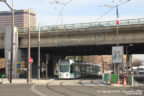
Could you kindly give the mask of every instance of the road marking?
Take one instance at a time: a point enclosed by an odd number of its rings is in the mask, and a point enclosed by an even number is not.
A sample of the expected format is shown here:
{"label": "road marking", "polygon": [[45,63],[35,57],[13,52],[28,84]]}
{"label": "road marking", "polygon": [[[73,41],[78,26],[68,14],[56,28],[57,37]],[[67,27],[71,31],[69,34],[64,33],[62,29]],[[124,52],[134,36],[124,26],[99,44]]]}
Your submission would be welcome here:
{"label": "road marking", "polygon": [[31,88],[31,90],[35,93],[40,96],[48,96],[44,94],[37,90],[36,90],[35,86],[37,85],[35,84],[33,84]]}

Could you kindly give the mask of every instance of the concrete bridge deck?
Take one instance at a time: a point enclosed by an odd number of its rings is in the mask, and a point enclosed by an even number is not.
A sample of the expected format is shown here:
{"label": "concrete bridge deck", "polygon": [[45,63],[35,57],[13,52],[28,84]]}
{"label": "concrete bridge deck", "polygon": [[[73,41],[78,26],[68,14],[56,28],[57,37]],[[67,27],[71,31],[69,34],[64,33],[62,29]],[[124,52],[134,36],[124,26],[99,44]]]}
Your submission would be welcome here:
{"label": "concrete bridge deck", "polygon": [[[42,26],[41,29],[41,47],[55,47],[72,46],[76,46],[103,45],[114,45],[118,42],[121,44],[134,44],[144,43],[144,18],[139,18],[141,19],[134,19],[120,20],[119,29],[119,35],[117,39],[116,36],[116,21],[95,22],[88,23],[70,24],[64,25],[46,26]],[[19,34],[19,48],[27,48],[28,44],[27,43],[28,32],[27,31],[28,28],[18,28]],[[35,48],[36,47],[38,46],[38,27],[34,28],[31,28],[31,47]],[[0,29],[0,49],[3,49],[4,47],[4,34],[5,30],[4,29]]]}

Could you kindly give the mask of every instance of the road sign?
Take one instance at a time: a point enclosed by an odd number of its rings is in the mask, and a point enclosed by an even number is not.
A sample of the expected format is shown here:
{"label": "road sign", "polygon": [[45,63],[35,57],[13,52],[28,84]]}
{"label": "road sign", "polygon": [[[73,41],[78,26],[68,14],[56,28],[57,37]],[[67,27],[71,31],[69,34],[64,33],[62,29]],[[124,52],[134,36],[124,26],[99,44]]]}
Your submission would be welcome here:
{"label": "road sign", "polygon": [[33,59],[30,57],[28,60],[28,61],[30,64],[33,63]]}
{"label": "road sign", "polygon": [[123,61],[123,46],[115,46],[113,47],[112,48],[112,62],[115,63],[122,63]]}

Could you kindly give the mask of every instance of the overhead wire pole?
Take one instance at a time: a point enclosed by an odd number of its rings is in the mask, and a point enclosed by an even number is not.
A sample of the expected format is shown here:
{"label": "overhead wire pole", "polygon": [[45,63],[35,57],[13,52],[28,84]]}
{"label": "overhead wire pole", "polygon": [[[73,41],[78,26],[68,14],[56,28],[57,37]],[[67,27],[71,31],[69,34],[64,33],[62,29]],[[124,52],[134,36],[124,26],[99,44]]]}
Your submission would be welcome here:
{"label": "overhead wire pole", "polygon": [[38,80],[40,80],[40,34],[41,28],[39,23],[38,27],[39,26],[38,39]]}
{"label": "overhead wire pole", "polygon": [[[130,1],[131,0],[127,0],[127,1],[121,3],[116,5],[117,6],[105,5],[105,7],[107,7],[111,8],[111,9],[104,13],[98,20],[102,19],[102,18],[110,12],[112,11],[112,9],[116,8],[116,12],[117,18],[116,22],[117,26],[116,24],[117,27],[116,32],[117,42],[117,46],[119,46],[119,39],[118,38],[119,32],[118,27],[119,29],[119,19],[118,21],[119,16],[118,11],[118,7]],[[116,67],[116,64],[114,64],[114,74],[116,71],[115,72],[116,68],[117,66],[117,69],[118,81],[119,83],[119,74],[120,64],[118,63]],[[114,0],[113,1],[114,3]]]}
{"label": "overhead wire pole", "polygon": [[29,71],[31,71],[30,68],[31,70],[29,60],[31,54],[29,53],[31,52],[30,47],[30,9],[28,9],[28,57],[27,62],[28,60],[27,73],[27,83],[29,83],[31,79],[31,75],[30,77],[31,72]]}
{"label": "overhead wire pole", "polygon": [[[11,59],[10,72],[10,83],[12,83],[12,69],[13,65],[14,61],[13,63],[14,59],[13,61],[14,57],[13,59],[13,53],[14,41],[13,43],[14,39],[13,41],[14,31],[14,4],[13,0],[12,1],[12,27],[11,40]],[[8,5],[7,2],[6,4]]]}
{"label": "overhead wire pole", "polygon": [[[123,3],[117,4],[116,6],[112,6],[112,5],[105,5],[104,7],[112,8],[103,14],[98,20],[102,19],[105,15],[107,15],[108,13],[111,12],[113,8],[113,9],[116,8],[116,15],[117,15],[116,25],[117,24],[116,27],[118,27],[116,28],[117,46],[119,46],[119,39],[118,39],[119,31],[118,28],[119,28],[119,20],[118,19],[119,18],[119,14],[118,14],[118,7],[130,1],[130,0],[127,0],[128,1],[122,2]],[[119,67],[120,67],[120,64],[117,64],[117,66],[114,64],[114,72],[115,72],[116,68],[117,67],[117,75],[118,75],[118,77],[119,77]],[[114,2],[114,1],[113,2]],[[119,78],[118,79],[119,79]]]}
{"label": "overhead wire pole", "polygon": [[[117,46],[119,46],[119,38],[118,40],[119,32],[118,30],[119,26],[119,17],[118,10],[118,6],[116,4],[116,15],[117,21],[116,19],[117,29]],[[120,67],[120,63],[117,63],[117,67],[116,65],[117,69],[117,73],[118,81],[118,84],[120,80],[119,79],[119,73],[120,75],[119,71]]]}
{"label": "overhead wire pole", "polygon": [[14,1],[12,0],[12,7],[5,1],[7,0],[0,0],[0,2],[4,2],[9,8],[12,12],[12,25],[11,38],[11,58],[10,71],[10,83],[12,83],[12,70],[13,64],[14,63],[13,60],[14,62],[13,58],[14,60],[13,55],[13,51],[14,47],[13,49],[14,45],[14,41],[13,43],[14,39],[13,41],[14,31]]}
{"label": "overhead wire pole", "polygon": [[[13,59],[13,53],[14,41],[13,43],[14,39],[13,41],[14,31],[14,1],[12,0],[12,27],[11,40],[11,60],[10,73],[10,83],[12,83],[12,69],[13,65],[14,61],[13,63],[14,59],[13,61],[14,57]],[[7,5],[8,5],[8,4],[7,3]]]}
{"label": "overhead wire pole", "polygon": [[[131,0],[128,0],[115,6],[116,8],[116,14],[117,18],[116,22],[117,26],[117,46],[119,46],[119,29],[118,31],[119,27],[119,16],[118,7],[130,1]],[[118,63],[117,66],[117,70],[118,82],[119,84],[120,79],[119,81],[120,69],[120,63]]]}

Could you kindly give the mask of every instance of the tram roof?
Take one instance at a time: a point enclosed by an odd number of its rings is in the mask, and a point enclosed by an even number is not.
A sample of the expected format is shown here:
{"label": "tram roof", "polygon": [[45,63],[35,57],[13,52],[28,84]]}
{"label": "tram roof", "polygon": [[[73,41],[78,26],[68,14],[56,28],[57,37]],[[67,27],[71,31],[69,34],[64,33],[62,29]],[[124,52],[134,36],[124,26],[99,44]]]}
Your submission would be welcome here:
{"label": "tram roof", "polygon": [[72,63],[72,64],[85,65],[95,65],[93,66],[97,65],[97,66],[101,64],[88,63],[84,62],[76,62]]}

